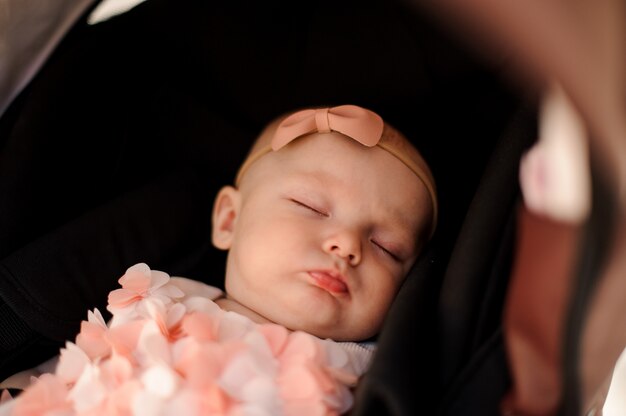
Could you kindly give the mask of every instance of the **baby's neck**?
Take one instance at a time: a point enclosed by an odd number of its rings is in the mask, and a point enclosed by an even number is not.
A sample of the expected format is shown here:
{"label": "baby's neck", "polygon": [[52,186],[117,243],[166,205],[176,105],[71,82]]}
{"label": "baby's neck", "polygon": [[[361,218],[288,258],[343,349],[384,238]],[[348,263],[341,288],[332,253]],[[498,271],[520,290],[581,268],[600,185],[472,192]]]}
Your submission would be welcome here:
{"label": "baby's neck", "polygon": [[215,303],[223,310],[235,312],[247,317],[256,323],[273,323],[263,316],[245,306],[241,304],[235,300],[225,295],[225,296],[216,300]]}

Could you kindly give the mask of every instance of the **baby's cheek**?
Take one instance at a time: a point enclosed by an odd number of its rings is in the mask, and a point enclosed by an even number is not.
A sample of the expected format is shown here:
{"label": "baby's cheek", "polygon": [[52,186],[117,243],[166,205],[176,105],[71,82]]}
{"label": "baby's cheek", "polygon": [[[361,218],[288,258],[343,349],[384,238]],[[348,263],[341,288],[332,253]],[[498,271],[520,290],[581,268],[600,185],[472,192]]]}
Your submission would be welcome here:
{"label": "baby's cheek", "polygon": [[382,273],[371,278],[372,280],[368,286],[365,297],[365,303],[367,303],[370,316],[367,318],[375,320],[381,319],[387,312],[391,305],[399,287],[398,278],[387,273],[387,274]]}

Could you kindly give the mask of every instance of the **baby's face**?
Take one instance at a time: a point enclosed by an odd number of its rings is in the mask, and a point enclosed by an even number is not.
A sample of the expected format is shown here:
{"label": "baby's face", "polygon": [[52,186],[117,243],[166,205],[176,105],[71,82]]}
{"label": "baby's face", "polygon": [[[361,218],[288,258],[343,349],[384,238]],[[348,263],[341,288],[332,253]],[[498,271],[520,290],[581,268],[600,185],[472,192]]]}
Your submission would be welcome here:
{"label": "baby's face", "polygon": [[417,256],[428,232],[432,210],[427,190],[415,174],[391,154],[377,147],[367,148],[337,133],[311,135],[297,140],[277,152],[271,152],[254,163],[246,174],[238,191],[230,187],[222,191],[222,202],[217,202],[214,214],[214,242],[219,248],[229,249],[225,285],[229,297],[265,318],[294,330],[302,330],[324,338],[339,340],[362,340],[377,333],[396,293]]}

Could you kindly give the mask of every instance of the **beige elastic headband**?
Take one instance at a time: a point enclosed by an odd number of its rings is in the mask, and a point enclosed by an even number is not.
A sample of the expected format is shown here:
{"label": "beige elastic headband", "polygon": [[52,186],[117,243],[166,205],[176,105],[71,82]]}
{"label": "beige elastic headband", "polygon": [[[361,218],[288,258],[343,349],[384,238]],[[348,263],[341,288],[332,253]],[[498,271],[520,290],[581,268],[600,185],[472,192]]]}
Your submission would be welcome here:
{"label": "beige elastic headband", "polygon": [[313,133],[321,133],[338,132],[368,147],[378,146],[394,156],[410,169],[423,183],[427,189],[432,203],[433,213],[433,219],[429,236],[432,237],[436,227],[438,215],[438,204],[435,184],[433,176],[426,162],[414,146],[399,132],[384,122],[378,114],[364,108],[353,105],[343,105],[338,107],[303,110],[293,113],[281,121],[277,120],[269,125],[262,133],[245,161],[240,168],[236,177],[235,185],[238,186],[244,174],[255,161],[272,151],[277,151],[295,139]]}

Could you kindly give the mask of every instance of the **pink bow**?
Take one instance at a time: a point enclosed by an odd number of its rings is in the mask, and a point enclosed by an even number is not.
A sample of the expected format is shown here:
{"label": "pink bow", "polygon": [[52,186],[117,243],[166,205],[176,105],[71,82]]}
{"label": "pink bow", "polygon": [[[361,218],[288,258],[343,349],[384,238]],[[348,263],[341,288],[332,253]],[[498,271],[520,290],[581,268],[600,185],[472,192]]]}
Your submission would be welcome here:
{"label": "pink bow", "polygon": [[333,131],[338,132],[355,140],[367,147],[375,146],[381,138],[384,124],[382,118],[372,111],[353,105],[343,105],[329,108],[302,110],[291,115],[282,121],[277,128],[271,143],[271,147],[275,151],[281,148],[293,140],[301,136],[312,133],[327,133]]}

